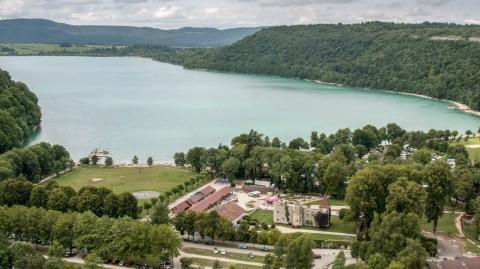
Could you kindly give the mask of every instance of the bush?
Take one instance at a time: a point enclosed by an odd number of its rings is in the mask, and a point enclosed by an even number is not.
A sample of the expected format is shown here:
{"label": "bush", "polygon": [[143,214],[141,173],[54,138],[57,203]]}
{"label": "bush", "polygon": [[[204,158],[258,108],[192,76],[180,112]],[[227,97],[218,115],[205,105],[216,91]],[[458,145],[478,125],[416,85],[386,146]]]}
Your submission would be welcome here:
{"label": "bush", "polygon": [[180,260],[181,268],[183,269],[187,269],[191,267],[189,266],[193,264],[193,259],[184,257],[183,256]]}
{"label": "bush", "polygon": [[344,220],[348,213],[348,209],[344,208],[343,208],[339,210],[339,218],[340,220]]}

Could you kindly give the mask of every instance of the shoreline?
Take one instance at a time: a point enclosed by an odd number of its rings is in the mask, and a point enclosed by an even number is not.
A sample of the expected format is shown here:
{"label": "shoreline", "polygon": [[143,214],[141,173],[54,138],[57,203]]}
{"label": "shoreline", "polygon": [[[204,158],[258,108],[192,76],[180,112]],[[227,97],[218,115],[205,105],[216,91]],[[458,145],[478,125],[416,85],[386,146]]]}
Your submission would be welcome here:
{"label": "shoreline", "polygon": [[385,90],[381,90],[383,91],[391,93],[395,93],[405,95],[418,97],[431,100],[442,101],[447,102],[453,105],[453,107],[452,108],[460,110],[465,113],[470,114],[477,116],[480,116],[480,111],[478,111],[471,109],[468,105],[458,102],[450,100],[444,99],[440,99],[420,94],[409,93],[405,92],[400,92]]}

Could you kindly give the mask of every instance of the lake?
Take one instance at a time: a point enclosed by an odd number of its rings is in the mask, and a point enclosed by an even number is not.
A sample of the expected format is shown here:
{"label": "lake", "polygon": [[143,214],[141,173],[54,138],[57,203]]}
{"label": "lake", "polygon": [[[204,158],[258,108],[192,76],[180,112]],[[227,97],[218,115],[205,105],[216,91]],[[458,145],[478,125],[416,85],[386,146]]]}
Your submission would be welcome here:
{"label": "lake", "polygon": [[463,131],[468,129],[477,130],[480,125],[480,118],[452,108],[449,102],[439,101],[393,93],[320,84],[313,82],[272,77],[188,70],[181,67],[141,58],[111,57],[107,58],[81,57],[24,56],[20,57],[0,57],[0,68],[9,71],[14,79],[25,82],[38,97],[43,114],[41,131],[30,143],[45,141],[64,145],[76,161],[96,148],[108,149],[116,162],[129,161],[135,153],[144,162],[149,155],[158,160],[170,160],[175,152],[184,151],[193,146],[216,146],[220,143],[229,144],[231,138],[241,133],[254,129],[272,137],[277,136],[286,141],[296,137],[309,138],[311,130],[330,133],[344,127],[357,128],[369,124],[380,127],[394,121],[407,130],[449,129]]}

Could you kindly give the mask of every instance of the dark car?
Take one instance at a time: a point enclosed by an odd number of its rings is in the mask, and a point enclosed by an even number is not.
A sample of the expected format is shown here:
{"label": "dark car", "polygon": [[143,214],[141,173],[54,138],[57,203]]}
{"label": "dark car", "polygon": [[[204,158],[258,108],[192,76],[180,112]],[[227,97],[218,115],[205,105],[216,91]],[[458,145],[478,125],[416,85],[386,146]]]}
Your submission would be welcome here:
{"label": "dark car", "polygon": [[213,240],[209,240],[205,243],[208,245],[214,245],[214,241]]}

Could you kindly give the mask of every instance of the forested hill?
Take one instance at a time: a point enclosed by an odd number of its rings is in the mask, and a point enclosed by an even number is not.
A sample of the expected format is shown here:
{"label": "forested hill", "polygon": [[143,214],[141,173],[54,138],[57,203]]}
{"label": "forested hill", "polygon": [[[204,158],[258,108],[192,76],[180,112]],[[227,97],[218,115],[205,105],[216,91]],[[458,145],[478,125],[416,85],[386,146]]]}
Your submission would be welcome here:
{"label": "forested hill", "polygon": [[231,44],[261,29],[262,28],[238,28],[222,30],[211,28],[183,28],[172,30],[165,30],[153,28],[141,27],[113,26],[80,26],[70,25],[42,19],[11,19],[11,20],[0,20],[0,43],[47,43],[96,44],[119,45],[134,45],[138,44],[147,45],[157,45],[175,47],[212,47]]}
{"label": "forested hill", "polygon": [[40,124],[41,116],[40,108],[37,103],[37,97],[28,89],[26,85],[20,82],[15,82],[11,80],[10,76],[7,72],[0,69],[0,154],[14,147],[22,146],[24,142]]}
{"label": "forested hill", "polygon": [[417,24],[400,24],[373,22],[364,24],[348,25],[316,25],[271,27],[260,31],[230,46],[218,49],[204,50],[185,50],[176,55],[176,61],[180,61],[186,67],[261,74],[316,80],[358,87],[364,87],[428,95],[432,97],[457,101],[467,104],[476,110],[480,110],[480,26],[467,26],[431,23]]}

